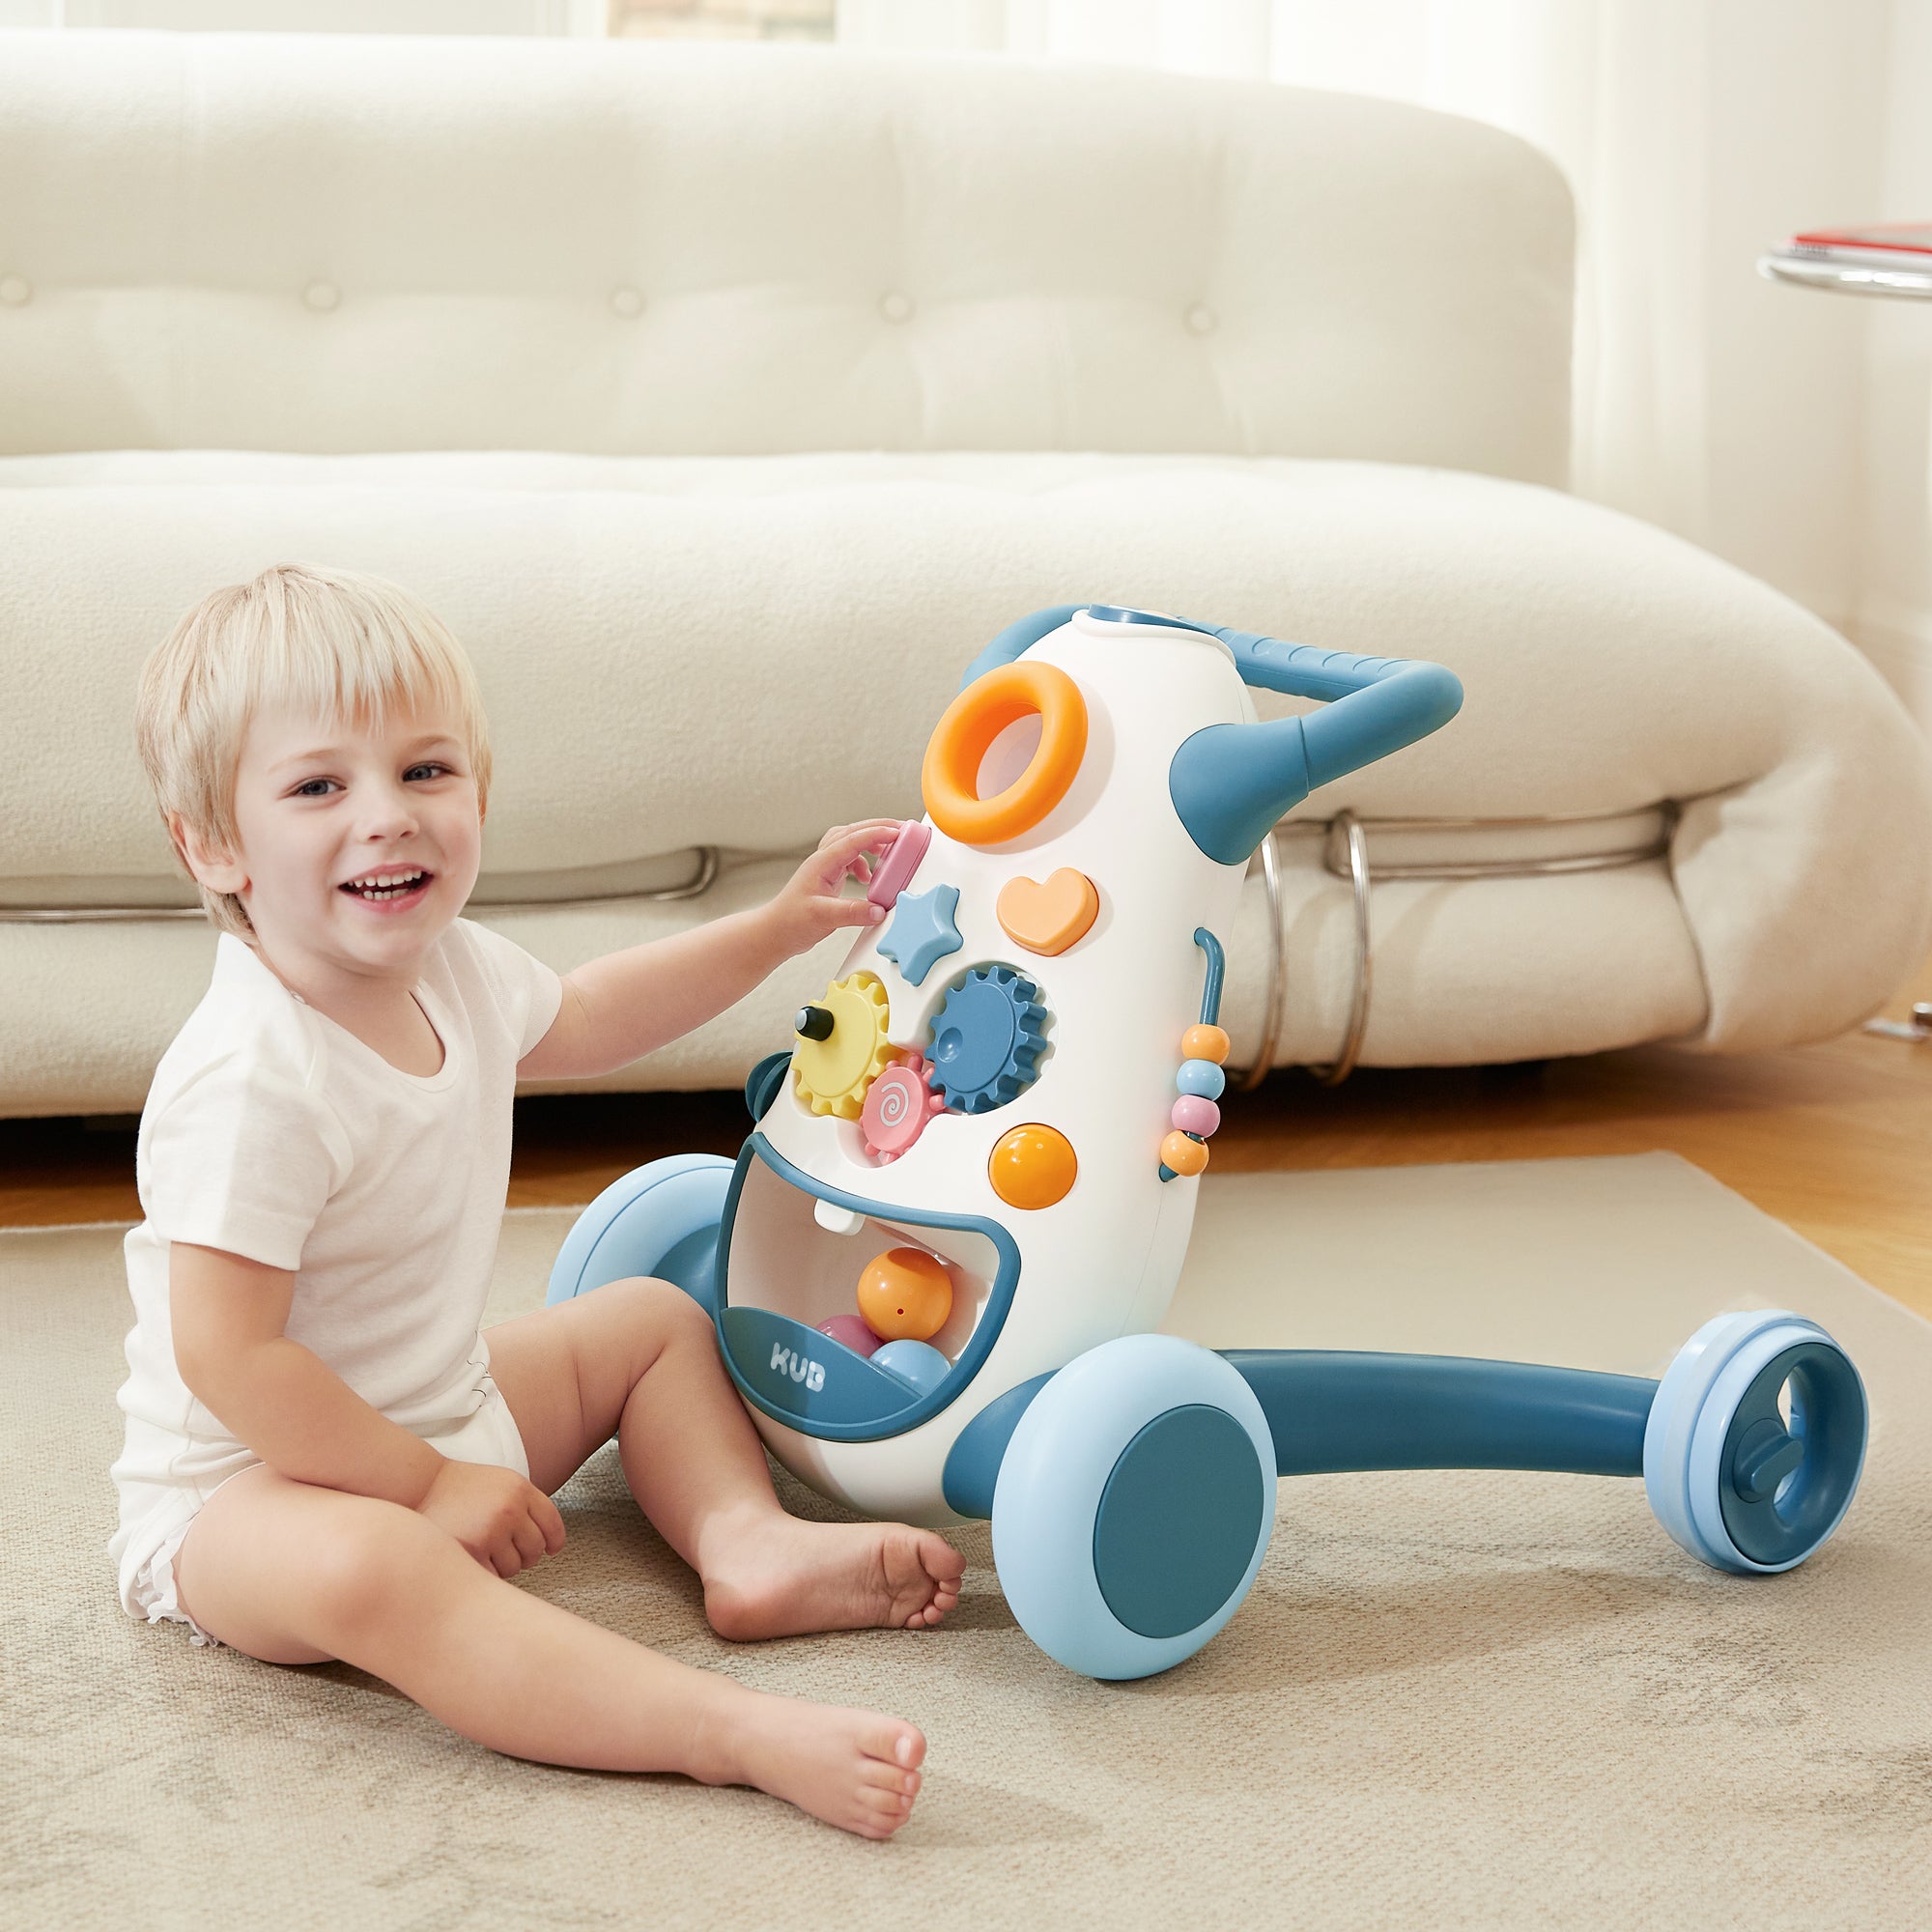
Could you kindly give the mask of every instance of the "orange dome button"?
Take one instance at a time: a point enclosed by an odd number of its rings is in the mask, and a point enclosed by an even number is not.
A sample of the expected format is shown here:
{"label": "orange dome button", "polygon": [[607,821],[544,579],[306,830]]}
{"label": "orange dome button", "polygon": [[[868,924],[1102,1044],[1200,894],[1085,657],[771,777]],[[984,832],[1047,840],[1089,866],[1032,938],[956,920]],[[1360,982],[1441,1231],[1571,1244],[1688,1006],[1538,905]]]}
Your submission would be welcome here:
{"label": "orange dome button", "polygon": [[952,1287],[943,1263],[919,1249],[901,1245],[876,1256],[863,1270],[856,1290],[859,1312],[873,1334],[887,1341],[926,1341],[944,1325],[952,1310]]}
{"label": "orange dome button", "polygon": [[1001,926],[1020,947],[1038,955],[1055,956],[1078,942],[1094,925],[1099,907],[1098,892],[1089,876],[1069,867],[1055,870],[1043,884],[1024,875],[1008,880],[998,895],[996,909]]}
{"label": "orange dome button", "polygon": [[988,1176],[995,1192],[1009,1205],[1025,1209],[1040,1209],[1056,1204],[1071,1189],[1077,1175],[1077,1159],[1070,1142],[1058,1130],[1045,1124],[1032,1123],[1012,1128],[997,1142],[988,1160]]}

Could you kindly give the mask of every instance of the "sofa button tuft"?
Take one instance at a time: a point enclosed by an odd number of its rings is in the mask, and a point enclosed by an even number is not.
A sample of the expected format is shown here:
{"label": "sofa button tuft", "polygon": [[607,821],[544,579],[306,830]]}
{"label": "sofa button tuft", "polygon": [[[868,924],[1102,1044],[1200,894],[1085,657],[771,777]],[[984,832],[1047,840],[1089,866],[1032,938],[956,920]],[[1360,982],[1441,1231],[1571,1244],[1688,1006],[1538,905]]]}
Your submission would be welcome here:
{"label": "sofa button tuft", "polygon": [[327,312],[335,309],[341,300],[341,292],[334,283],[325,279],[312,282],[302,292],[302,300],[312,311]]}
{"label": "sofa button tuft", "polygon": [[1185,321],[1187,328],[1198,336],[1205,336],[1214,331],[1218,325],[1218,319],[1214,311],[1204,303],[1197,303],[1186,311]]}
{"label": "sofa button tuft", "polygon": [[895,291],[885,294],[880,302],[881,312],[887,321],[895,324],[902,324],[910,320],[914,312],[914,303],[911,298]]}
{"label": "sofa button tuft", "polygon": [[626,319],[635,319],[642,313],[644,306],[644,298],[639,291],[630,286],[620,286],[611,291],[611,305],[615,314]]}
{"label": "sofa button tuft", "polygon": [[33,294],[32,284],[25,278],[17,275],[9,275],[0,279],[0,302],[10,306],[22,306],[31,300]]}

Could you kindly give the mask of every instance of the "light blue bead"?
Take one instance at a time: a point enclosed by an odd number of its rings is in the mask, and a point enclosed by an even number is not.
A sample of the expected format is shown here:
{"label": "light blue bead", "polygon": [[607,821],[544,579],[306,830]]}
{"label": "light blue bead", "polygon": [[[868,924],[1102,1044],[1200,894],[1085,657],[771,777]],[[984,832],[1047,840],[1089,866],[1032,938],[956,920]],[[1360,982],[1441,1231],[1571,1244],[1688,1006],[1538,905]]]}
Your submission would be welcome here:
{"label": "light blue bead", "polygon": [[1181,1094],[1218,1100],[1225,1088],[1225,1073],[1220,1065],[1205,1060],[1190,1059],[1181,1063],[1176,1077],[1177,1090]]}
{"label": "light blue bead", "polygon": [[908,1338],[885,1343],[869,1357],[872,1367],[887,1371],[923,1395],[937,1388],[949,1373],[951,1365],[944,1353],[925,1343]]}

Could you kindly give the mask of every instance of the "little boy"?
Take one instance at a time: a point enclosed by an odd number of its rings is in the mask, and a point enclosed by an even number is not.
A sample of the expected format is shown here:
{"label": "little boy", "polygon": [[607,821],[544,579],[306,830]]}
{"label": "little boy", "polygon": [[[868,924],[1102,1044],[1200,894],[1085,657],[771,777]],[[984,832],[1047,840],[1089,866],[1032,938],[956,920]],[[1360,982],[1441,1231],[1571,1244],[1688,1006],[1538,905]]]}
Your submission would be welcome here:
{"label": "little boy", "polygon": [[566,979],[462,913],[478,872],[491,761],[473,673],[449,632],[394,585],[349,573],[283,565],[207,598],[147,663],[138,702],[140,750],[172,839],[221,933],[211,988],[160,1062],[141,1121],[136,1170],[145,1218],[125,1244],[133,1302],[115,1555],[125,1607],[277,1663],[341,1659],[383,1677],[467,1737],[527,1759],[754,1784],[864,1836],[889,1836],[910,1814],[925,1741],[902,1719],[756,1693],[594,1627],[505,1581],[564,1544],[552,1492],[612,1435],[639,1506],[703,1581],[707,1617],[727,1638],[937,1622],[957,1601],[962,1559],[936,1534],[900,1525],[806,1523],[785,1514],[698,1306],[668,1283],[634,1278],[480,1333],[507,1184],[515,1079],[604,1074],[702,1023],[829,932],[881,916],[838,889],[891,844],[891,820],[835,829],[769,905],[581,966]]}

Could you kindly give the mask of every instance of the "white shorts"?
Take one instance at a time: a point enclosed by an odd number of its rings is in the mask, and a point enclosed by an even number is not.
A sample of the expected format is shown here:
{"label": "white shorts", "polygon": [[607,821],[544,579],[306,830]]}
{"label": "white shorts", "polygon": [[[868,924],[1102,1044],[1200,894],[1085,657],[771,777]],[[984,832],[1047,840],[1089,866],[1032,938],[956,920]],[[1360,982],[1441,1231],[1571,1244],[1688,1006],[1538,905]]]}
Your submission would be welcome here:
{"label": "white shorts", "polygon": [[[109,1548],[117,1559],[122,1602],[129,1613],[151,1622],[175,1621],[187,1624],[196,1646],[217,1643],[181,1607],[173,1571],[180,1548],[198,1513],[222,1483],[260,1463],[251,1460],[226,1472],[211,1488],[172,1488],[160,1491],[151,1506],[136,1511],[129,1520],[128,1492],[123,1494],[124,1520]],[[483,1406],[443,1432],[416,1431],[448,1460],[506,1467],[528,1479],[529,1465],[517,1423],[493,1378],[483,1378]]]}

